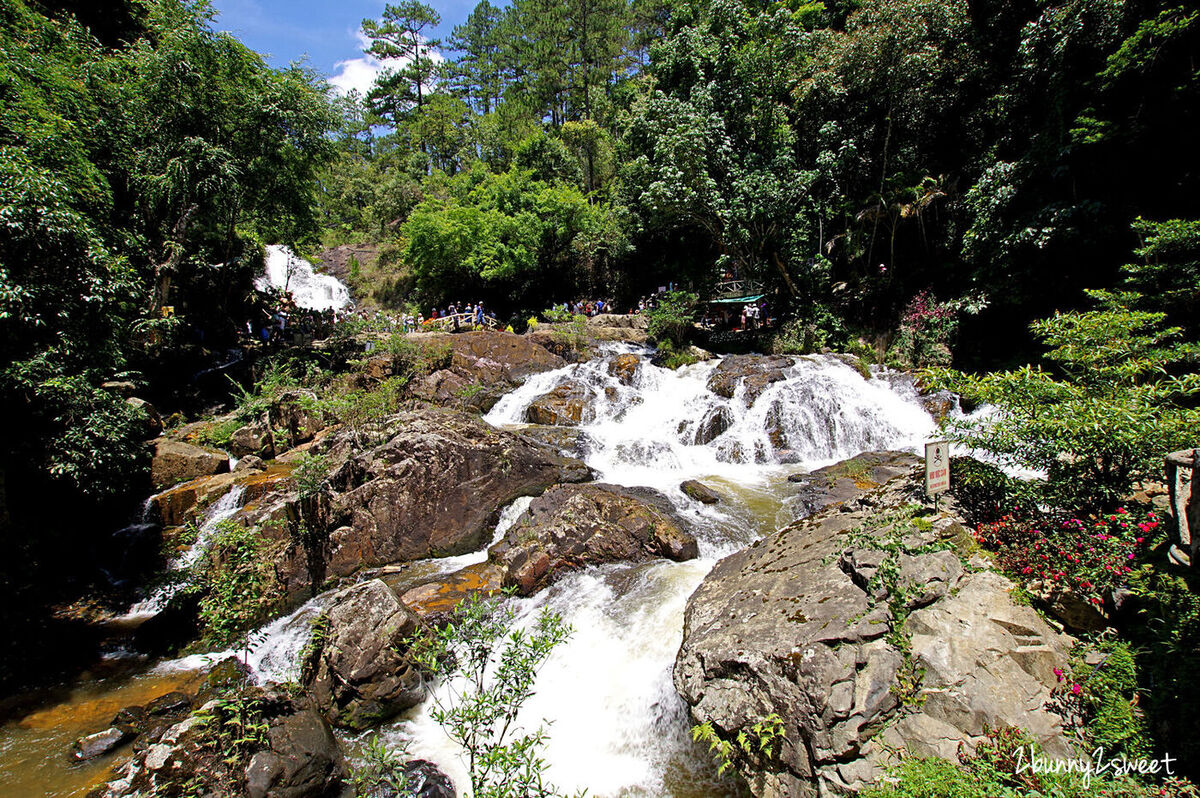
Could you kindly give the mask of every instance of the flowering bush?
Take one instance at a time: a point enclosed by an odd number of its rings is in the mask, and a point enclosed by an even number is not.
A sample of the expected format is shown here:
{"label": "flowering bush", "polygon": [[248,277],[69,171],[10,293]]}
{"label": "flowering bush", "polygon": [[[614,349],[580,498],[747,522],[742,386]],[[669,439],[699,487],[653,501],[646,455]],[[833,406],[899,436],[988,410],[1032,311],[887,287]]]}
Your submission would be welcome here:
{"label": "flowering bush", "polygon": [[1087,521],[1079,518],[1019,520],[1008,514],[993,523],[980,525],[975,536],[980,545],[996,551],[1001,567],[1011,575],[1026,582],[1041,580],[1050,586],[1071,592],[1097,606],[1102,606],[1105,594],[1125,585],[1139,552],[1146,548],[1160,522],[1152,511],[1143,517],[1120,506],[1115,512]]}

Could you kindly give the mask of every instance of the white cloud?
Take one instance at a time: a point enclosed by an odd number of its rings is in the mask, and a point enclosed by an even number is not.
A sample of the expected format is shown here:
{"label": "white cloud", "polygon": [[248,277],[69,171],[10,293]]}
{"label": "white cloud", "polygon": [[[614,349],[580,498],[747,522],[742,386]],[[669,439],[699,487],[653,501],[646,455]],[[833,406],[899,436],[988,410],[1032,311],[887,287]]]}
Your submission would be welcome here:
{"label": "white cloud", "polygon": [[[378,76],[388,69],[398,70],[409,63],[410,59],[405,58],[395,59],[379,59],[365,52],[362,57],[337,62],[334,67],[338,72],[328,79],[336,94],[345,95],[354,90],[365,96],[373,87]],[[355,33],[360,49],[365,51],[372,43],[360,29]],[[430,57],[436,62],[444,61],[443,57],[435,51],[430,51]]]}

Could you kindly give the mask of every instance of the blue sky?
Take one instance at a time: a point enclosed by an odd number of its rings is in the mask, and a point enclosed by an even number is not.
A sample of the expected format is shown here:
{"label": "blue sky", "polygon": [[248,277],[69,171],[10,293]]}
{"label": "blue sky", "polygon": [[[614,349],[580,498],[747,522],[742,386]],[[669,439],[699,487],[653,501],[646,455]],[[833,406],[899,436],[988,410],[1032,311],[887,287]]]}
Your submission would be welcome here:
{"label": "blue sky", "polygon": [[[340,89],[357,88],[362,92],[383,66],[375,59],[363,54],[359,28],[363,18],[379,18],[384,8],[386,0],[211,0],[218,13],[215,28],[234,34],[249,47],[265,55],[271,65],[281,67],[307,56],[309,65],[330,77],[332,83]],[[466,18],[479,0],[434,0],[430,5],[441,14],[442,23],[435,35],[443,37]]]}

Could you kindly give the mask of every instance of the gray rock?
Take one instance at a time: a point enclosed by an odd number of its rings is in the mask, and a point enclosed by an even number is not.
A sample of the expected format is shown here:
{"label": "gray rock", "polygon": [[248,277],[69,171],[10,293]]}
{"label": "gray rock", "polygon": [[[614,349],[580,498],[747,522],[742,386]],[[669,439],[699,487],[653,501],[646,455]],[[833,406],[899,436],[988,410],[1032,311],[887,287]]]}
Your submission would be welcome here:
{"label": "gray rock", "polygon": [[504,585],[516,587],[521,594],[529,595],[546,586],[558,575],[590,565],[625,561],[636,562],[658,557],[680,560],[692,559],[698,555],[697,541],[674,517],[628,490],[611,484],[557,485],[532,502],[527,512],[514,523],[504,538],[489,549],[489,560],[504,569]]}
{"label": "gray rock", "polygon": [[[1012,603],[1012,583],[992,571],[966,572],[956,552],[932,549],[927,543],[951,544],[962,535],[958,518],[947,515],[925,517],[933,523],[888,530],[877,519],[919,497],[917,469],[906,472],[805,520],[793,524],[718,563],[690,599],[685,618],[684,639],[674,668],[674,680],[696,723],[708,721],[728,740],[774,711],[784,720],[785,739],[773,755],[743,757],[738,766],[756,796],[814,796],[855,791],[877,780],[894,760],[891,752],[954,757],[961,742],[969,748],[982,736],[984,724],[1027,728],[1052,757],[1070,752],[1059,718],[1044,708],[1056,683],[1053,668],[1067,663],[1072,639],[1053,631],[1032,609]],[[898,630],[890,609],[890,587],[900,589],[911,614]],[[885,536],[908,547],[891,560],[868,538]],[[895,632],[911,640],[908,652],[895,645]],[[870,470],[855,469],[859,481],[874,481]]]}
{"label": "gray rock", "polygon": [[154,450],[151,466],[151,477],[155,488],[167,488],[196,477],[212,475],[228,471],[228,456],[222,452],[163,437],[153,440],[152,445]]}
{"label": "gray rock", "polygon": [[337,794],[335,789],[344,780],[347,770],[346,763],[330,727],[315,710],[306,709],[285,716],[272,724],[268,733],[270,747],[254,754],[245,770],[247,798],[312,798]]}
{"label": "gray rock", "polygon": [[787,356],[769,355],[739,355],[724,358],[710,376],[707,385],[710,391],[725,398],[732,398],[740,384],[744,383],[745,387],[743,398],[747,406],[751,405],[769,385],[786,379],[785,371],[793,365],[793,360]]}
{"label": "gray rock", "polygon": [[404,657],[405,641],[419,628],[420,620],[381,580],[371,580],[339,592],[327,614],[327,624],[323,642],[313,655],[313,661],[305,664],[305,672],[311,677],[305,682],[316,704],[334,726],[358,730],[373,726],[418,703],[424,697],[424,685],[419,670]]}
{"label": "gray rock", "polygon": [[575,426],[590,420],[594,414],[591,406],[592,394],[586,386],[576,382],[568,382],[535,399],[526,410],[526,420],[534,424],[554,426]]}
{"label": "gray rock", "polygon": [[248,455],[239,459],[233,471],[238,473],[248,471],[260,471],[265,469],[265,463],[260,457],[253,455]]}
{"label": "gray rock", "polygon": [[435,556],[461,554],[481,548],[497,511],[520,496],[538,495],[552,484],[583,481],[592,477],[589,467],[527,437],[495,429],[475,416],[459,411],[429,409],[397,414],[365,436],[349,430],[335,434],[327,450],[334,461],[343,460],[328,478],[333,492],[329,522],[332,529],[328,565],[330,575],[347,575],[363,568]]}
{"label": "gray rock", "polygon": [[407,780],[407,784],[411,798],[457,798],[453,783],[448,776],[433,763],[425,760],[412,760],[404,764],[404,770]]}

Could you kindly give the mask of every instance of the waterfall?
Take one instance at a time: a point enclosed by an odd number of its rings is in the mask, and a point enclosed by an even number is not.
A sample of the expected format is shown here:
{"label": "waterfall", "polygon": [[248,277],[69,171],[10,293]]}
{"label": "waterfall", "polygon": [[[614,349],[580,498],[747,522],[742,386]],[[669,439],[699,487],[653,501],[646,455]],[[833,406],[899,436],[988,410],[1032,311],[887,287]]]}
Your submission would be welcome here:
{"label": "waterfall", "polygon": [[[690,522],[702,555],[696,561],[607,565],[570,574],[536,597],[511,601],[524,625],[543,607],[562,614],[575,630],[571,638],[554,651],[538,677],[536,692],[518,718],[527,731],[545,724],[549,735],[544,751],[549,780],[567,792],[585,789],[593,796],[670,796],[688,798],[729,794],[731,788],[717,780],[711,758],[690,741],[688,711],[673,687],[671,672],[681,640],[686,601],[718,560],[793,519],[790,503],[796,489],[785,477],[877,449],[918,450],[937,428],[918,402],[912,383],[886,379],[879,373],[868,379],[834,356],[800,358],[748,405],[743,386],[726,400],[705,387],[716,363],[699,364],[672,371],[653,366],[644,355],[629,386],[609,374],[608,365],[615,354],[647,351],[628,346],[608,345],[604,357],[535,376],[499,401],[485,419],[497,426],[515,427],[524,423],[526,410],[537,397],[569,381],[587,387],[594,412],[581,428],[595,441],[585,459],[603,481],[630,486],[650,486],[663,491]],[[408,741],[411,754],[436,761],[461,788],[469,782],[460,753],[430,716],[428,701],[385,732],[385,739]],[[726,497],[719,505],[704,506],[686,497],[678,487],[681,480],[701,478]],[[715,416],[721,416],[724,429],[703,428]]]}
{"label": "waterfall", "polygon": [[289,248],[277,244],[266,247],[267,252],[265,273],[254,280],[255,288],[261,291],[270,289],[285,290],[290,294],[298,307],[321,311],[343,309],[352,303],[346,286],[333,276],[315,273],[311,263],[296,256]]}
{"label": "waterfall", "polygon": [[[123,620],[145,619],[158,614],[166,607],[168,602],[183,586],[188,578],[188,572],[199,559],[210,543],[221,522],[230,518],[241,508],[245,490],[243,486],[235,485],[210,507],[197,532],[197,538],[188,550],[179,555],[169,566],[169,570],[179,578],[157,588],[152,595],[130,607]],[[148,508],[151,500],[147,501]]]}

